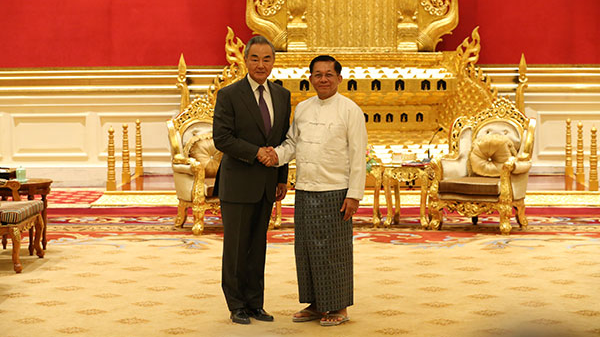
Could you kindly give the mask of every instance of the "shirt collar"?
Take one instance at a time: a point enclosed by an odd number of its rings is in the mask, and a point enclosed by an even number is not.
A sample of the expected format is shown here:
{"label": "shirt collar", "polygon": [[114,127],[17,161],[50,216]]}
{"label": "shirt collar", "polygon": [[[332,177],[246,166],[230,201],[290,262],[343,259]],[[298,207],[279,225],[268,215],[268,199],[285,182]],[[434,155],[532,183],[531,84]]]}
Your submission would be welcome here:
{"label": "shirt collar", "polygon": [[336,92],[335,94],[330,97],[325,99],[321,99],[316,96],[317,97],[317,101],[322,105],[326,105],[332,102],[338,97],[339,93],[340,92]]}
{"label": "shirt collar", "polygon": [[[249,74],[248,73],[247,78],[248,80],[250,85],[253,92],[255,92],[257,91],[260,84],[255,81],[251,78]],[[265,92],[269,94],[270,95],[269,85],[268,84],[268,79],[263,85],[265,89]]]}

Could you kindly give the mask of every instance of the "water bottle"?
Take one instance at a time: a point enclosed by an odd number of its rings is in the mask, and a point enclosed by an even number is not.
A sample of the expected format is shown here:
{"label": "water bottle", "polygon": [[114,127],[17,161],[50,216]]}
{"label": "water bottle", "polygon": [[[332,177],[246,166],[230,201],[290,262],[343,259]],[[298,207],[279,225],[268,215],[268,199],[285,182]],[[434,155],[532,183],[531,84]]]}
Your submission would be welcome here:
{"label": "water bottle", "polygon": [[25,168],[24,168],[21,166],[19,166],[16,171],[16,179],[21,183],[23,183],[27,181],[26,177],[26,173]]}

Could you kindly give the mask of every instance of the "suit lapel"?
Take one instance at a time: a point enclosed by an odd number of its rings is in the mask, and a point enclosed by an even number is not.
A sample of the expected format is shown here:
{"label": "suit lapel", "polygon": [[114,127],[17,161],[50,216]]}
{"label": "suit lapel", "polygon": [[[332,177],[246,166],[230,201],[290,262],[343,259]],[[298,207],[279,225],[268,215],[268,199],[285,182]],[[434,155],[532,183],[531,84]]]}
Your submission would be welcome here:
{"label": "suit lapel", "polygon": [[247,107],[250,114],[253,118],[264,136],[267,137],[262,116],[255,97],[250,85],[250,84],[245,76],[240,85],[240,92],[242,100]]}

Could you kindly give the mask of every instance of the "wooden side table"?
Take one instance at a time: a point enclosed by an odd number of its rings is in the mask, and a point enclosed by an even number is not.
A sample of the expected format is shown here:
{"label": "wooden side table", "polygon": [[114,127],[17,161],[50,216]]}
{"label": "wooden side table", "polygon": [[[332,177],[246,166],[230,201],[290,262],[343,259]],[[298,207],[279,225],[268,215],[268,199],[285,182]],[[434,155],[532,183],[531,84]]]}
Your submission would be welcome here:
{"label": "wooden side table", "polygon": [[[19,191],[19,195],[27,195],[27,200],[34,200],[36,195],[40,195],[44,205],[42,214],[44,225],[42,236],[42,245],[44,250],[46,249],[47,241],[46,237],[47,221],[47,196],[50,192],[50,187],[53,181],[51,179],[39,178],[31,178],[21,184]],[[8,197],[12,197],[12,191],[8,188],[0,188],[0,197],[5,201]],[[29,231],[30,242],[32,241],[33,235],[33,227]],[[33,245],[30,244],[29,249],[30,255],[33,255]]]}
{"label": "wooden side table", "polygon": [[[414,184],[417,179],[422,177],[423,173],[428,166],[428,163],[417,163],[415,164],[390,164],[384,168],[383,177],[383,184],[385,193],[387,208],[387,216],[384,223],[384,227],[388,227],[393,223],[399,222],[400,206],[399,183],[410,183]],[[421,212],[425,212],[425,207],[426,199],[421,198]],[[393,186],[394,189],[395,205],[392,205],[392,198],[391,191]]]}

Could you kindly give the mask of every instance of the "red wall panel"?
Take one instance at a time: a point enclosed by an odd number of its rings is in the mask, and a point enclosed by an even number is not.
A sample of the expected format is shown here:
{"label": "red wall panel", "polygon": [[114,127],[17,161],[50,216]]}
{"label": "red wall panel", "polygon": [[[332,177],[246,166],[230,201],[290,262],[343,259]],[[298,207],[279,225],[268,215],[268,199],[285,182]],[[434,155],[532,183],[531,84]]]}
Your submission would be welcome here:
{"label": "red wall panel", "polygon": [[[15,67],[78,67],[101,66],[161,66],[177,64],[180,52],[184,52],[188,65],[225,65],[224,42],[227,26],[231,26],[238,37],[245,41],[252,35],[245,23],[245,0],[181,0],[168,2],[159,0],[29,0],[25,1],[0,1],[0,68]],[[600,49],[597,39],[600,33],[600,0],[506,0],[500,1],[478,0],[459,0],[459,26],[438,45],[438,50],[453,50],[470,34],[474,27],[480,26],[481,43],[480,64],[518,64],[521,52],[525,53],[529,64],[600,64]]]}
{"label": "red wall panel", "polygon": [[513,64],[519,62],[521,53],[525,53],[528,64],[600,64],[600,45],[597,40],[600,35],[600,0],[504,0],[500,1],[478,0],[459,0],[459,24],[452,35],[446,35],[443,42],[438,45],[438,50],[453,50],[468,36],[475,27],[479,26],[482,47],[479,64]]}

